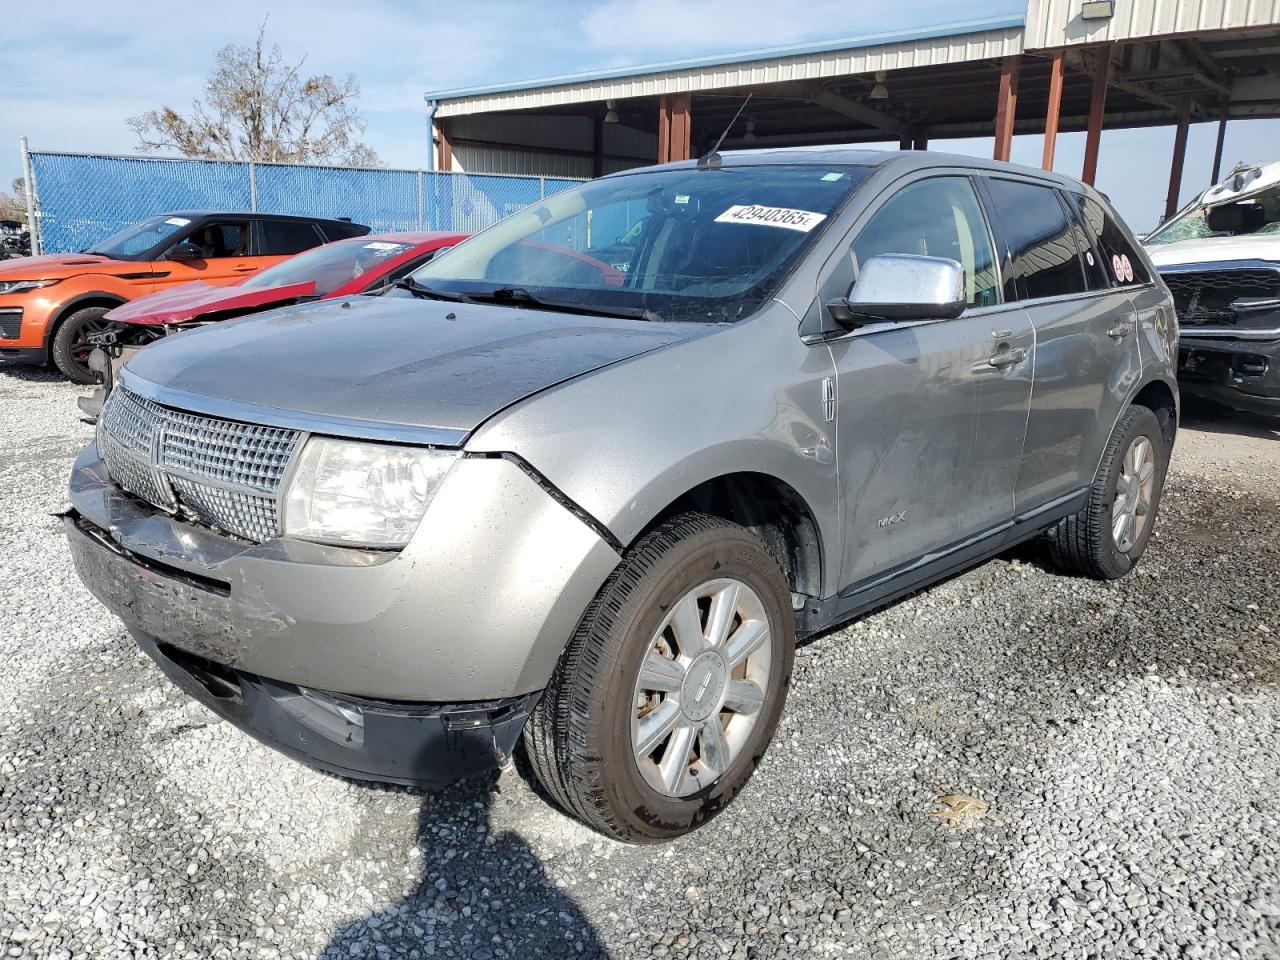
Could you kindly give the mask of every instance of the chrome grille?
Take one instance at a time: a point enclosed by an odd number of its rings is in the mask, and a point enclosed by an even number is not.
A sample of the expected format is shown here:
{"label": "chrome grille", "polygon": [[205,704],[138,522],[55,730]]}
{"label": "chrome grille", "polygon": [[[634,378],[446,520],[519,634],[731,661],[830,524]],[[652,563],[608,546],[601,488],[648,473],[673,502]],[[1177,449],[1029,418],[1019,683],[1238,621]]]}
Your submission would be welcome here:
{"label": "chrome grille", "polygon": [[1236,267],[1213,270],[1171,271],[1161,275],[1170,290],[1180,323],[1189,325],[1236,323],[1237,317],[1230,305],[1235,301],[1244,298],[1269,298],[1280,297],[1280,270]]}
{"label": "chrome grille", "polygon": [[127,491],[163,509],[185,513],[206,524],[249,540],[263,541],[281,534],[277,496],[291,457],[301,436],[299,431],[227,420],[166,407],[117,385],[102,411],[101,451],[111,478]]}
{"label": "chrome grille", "polygon": [[255,541],[263,541],[279,536],[277,504],[274,496],[248,493],[242,491],[217,488],[174,475],[169,479],[180,503],[187,507],[201,519]]}
{"label": "chrome grille", "polygon": [[102,448],[100,452],[107,464],[110,475],[122,488],[147,501],[168,510],[174,509],[175,505],[171,493],[159,472],[142,458],[130,455],[116,438],[104,430],[101,440]]}

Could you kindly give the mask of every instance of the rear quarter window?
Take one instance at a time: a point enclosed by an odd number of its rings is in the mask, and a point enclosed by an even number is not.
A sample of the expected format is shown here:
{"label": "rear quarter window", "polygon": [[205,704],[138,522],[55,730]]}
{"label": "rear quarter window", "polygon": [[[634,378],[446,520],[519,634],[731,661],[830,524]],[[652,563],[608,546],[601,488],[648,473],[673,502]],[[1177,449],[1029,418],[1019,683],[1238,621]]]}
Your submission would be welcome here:
{"label": "rear quarter window", "polygon": [[1144,260],[1112,213],[1094,198],[1071,192],[1071,201],[1077,208],[1084,228],[1098,249],[1103,261],[1102,265],[1114,285],[1143,284],[1151,281]]}

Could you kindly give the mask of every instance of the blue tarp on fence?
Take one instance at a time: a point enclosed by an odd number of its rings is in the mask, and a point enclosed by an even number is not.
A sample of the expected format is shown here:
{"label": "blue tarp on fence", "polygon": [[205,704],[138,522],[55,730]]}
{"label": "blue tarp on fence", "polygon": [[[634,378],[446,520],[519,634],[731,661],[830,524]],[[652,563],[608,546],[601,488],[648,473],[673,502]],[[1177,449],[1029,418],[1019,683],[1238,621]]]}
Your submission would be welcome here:
{"label": "blue tarp on fence", "polygon": [[427,229],[477,231],[530,203],[577,183],[567,179],[402,170],[143,158],[34,152],[30,153],[37,195],[39,229],[44,252],[80,251],[135,222],[158,213],[181,210],[251,211],[329,217],[348,217],[376,231]]}

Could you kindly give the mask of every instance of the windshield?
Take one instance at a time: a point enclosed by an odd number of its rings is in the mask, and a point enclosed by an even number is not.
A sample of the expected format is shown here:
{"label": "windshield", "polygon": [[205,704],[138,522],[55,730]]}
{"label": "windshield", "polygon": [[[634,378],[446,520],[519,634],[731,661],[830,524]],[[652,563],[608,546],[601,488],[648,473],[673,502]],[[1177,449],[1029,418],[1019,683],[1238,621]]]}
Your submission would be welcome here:
{"label": "windshield", "polygon": [[1272,190],[1235,203],[1226,203],[1207,207],[1198,205],[1192,206],[1154,232],[1146,241],[1148,245],[1198,239],[1255,234],[1272,235],[1280,233],[1280,186]]}
{"label": "windshield", "polygon": [[314,296],[324,296],[371,271],[380,269],[384,263],[405,253],[413,248],[413,244],[398,241],[371,239],[367,237],[324,245],[297,255],[251,277],[240,285],[244,289],[263,289],[315,281]]}
{"label": "windshield", "polygon": [[129,259],[145,253],[179,231],[190,225],[191,220],[183,217],[162,215],[150,218],[117,233],[83,251],[119,259]]}
{"label": "windshield", "polygon": [[754,311],[770,296],[805,249],[871,171],[864,167],[794,166],[729,166],[709,169],[667,169],[603,179],[554,195],[517,213],[414,272],[411,279],[436,291],[547,306],[556,304],[629,312],[664,320],[716,322],[733,321]]}

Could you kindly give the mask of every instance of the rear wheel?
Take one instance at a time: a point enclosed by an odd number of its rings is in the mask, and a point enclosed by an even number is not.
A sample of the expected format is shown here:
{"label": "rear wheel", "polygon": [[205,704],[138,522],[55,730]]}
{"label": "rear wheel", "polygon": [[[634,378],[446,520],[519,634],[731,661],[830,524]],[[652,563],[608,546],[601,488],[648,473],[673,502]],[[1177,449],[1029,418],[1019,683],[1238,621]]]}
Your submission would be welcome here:
{"label": "rear wheel", "polygon": [[1063,569],[1101,579],[1117,579],[1127,573],[1143,555],[1154,525],[1170,454],[1159,421],[1150,409],[1137,406],[1129,408],[1118,422],[1105,451],[1085,509],[1061,521],[1046,534],[1052,560]]}
{"label": "rear wheel", "polygon": [[774,734],[790,681],[795,639],[789,587],[780,567],[756,537],[732,523],[701,514],[682,514],[659,526],[633,546],[591,605],[525,731],[525,749],[535,776],[565,810],[612,837],[630,841],[652,841],[675,837],[695,829],[726,806],[749,779]]}
{"label": "rear wheel", "polygon": [[68,379],[77,384],[92,384],[98,382],[98,375],[88,367],[88,358],[94,347],[89,341],[89,336],[107,330],[112,324],[104,318],[110,307],[87,307],[72,313],[59,326],[53,340],[51,351],[53,363]]}

